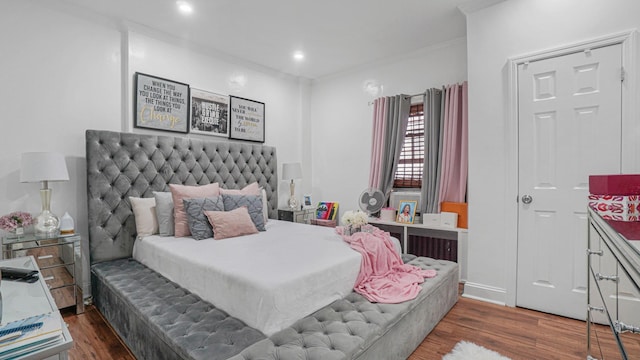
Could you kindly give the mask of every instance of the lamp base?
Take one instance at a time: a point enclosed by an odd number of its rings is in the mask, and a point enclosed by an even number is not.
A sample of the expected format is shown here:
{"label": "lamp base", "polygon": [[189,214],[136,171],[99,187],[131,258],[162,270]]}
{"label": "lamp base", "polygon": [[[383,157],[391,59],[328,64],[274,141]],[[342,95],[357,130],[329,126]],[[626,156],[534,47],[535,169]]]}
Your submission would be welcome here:
{"label": "lamp base", "polygon": [[37,220],[34,226],[36,233],[41,234],[54,234],[58,232],[60,223],[58,217],[49,211],[45,209],[42,213],[37,216],[36,220]]}
{"label": "lamp base", "polygon": [[289,207],[293,210],[295,210],[297,209],[299,205],[297,199],[295,197],[291,197],[288,201],[288,203]]}

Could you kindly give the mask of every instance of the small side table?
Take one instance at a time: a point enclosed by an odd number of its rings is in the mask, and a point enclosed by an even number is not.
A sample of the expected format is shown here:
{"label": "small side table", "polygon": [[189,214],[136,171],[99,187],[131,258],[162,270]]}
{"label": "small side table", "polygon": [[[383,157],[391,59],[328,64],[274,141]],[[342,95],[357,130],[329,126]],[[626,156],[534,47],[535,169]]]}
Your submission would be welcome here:
{"label": "small side table", "polygon": [[78,275],[82,273],[80,257],[81,235],[42,235],[29,233],[21,235],[7,235],[2,238],[2,250],[4,259],[9,259],[27,256],[33,256],[44,280],[59,309],[75,306],[77,314],[84,313],[83,296]]}
{"label": "small side table", "polygon": [[[0,288],[2,292],[2,324],[50,312],[55,312],[59,314],[56,304],[44,280],[44,275],[41,271],[39,280],[33,283],[29,283],[4,280],[0,281]],[[57,359],[64,360],[68,359],[68,350],[73,346],[73,341],[65,323],[60,316],[62,332],[62,339],[37,350],[18,357],[20,360],[53,359]],[[37,262],[33,256],[29,256],[10,259],[0,260],[0,266],[5,267],[12,267],[38,270]]]}
{"label": "small side table", "polygon": [[294,210],[290,209],[278,209],[278,220],[288,221],[292,222],[301,223],[309,223],[311,219],[315,219],[315,208],[311,208],[299,210]]}

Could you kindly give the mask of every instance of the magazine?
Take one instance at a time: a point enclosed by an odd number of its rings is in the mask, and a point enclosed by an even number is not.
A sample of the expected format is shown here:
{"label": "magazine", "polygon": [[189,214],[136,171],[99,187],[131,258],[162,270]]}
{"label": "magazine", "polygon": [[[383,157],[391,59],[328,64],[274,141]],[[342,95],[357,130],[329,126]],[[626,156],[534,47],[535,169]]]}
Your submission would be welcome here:
{"label": "magazine", "polygon": [[59,313],[55,312],[51,312],[8,323],[0,326],[0,360],[9,359],[35,351],[55,343],[62,340],[62,322]]}

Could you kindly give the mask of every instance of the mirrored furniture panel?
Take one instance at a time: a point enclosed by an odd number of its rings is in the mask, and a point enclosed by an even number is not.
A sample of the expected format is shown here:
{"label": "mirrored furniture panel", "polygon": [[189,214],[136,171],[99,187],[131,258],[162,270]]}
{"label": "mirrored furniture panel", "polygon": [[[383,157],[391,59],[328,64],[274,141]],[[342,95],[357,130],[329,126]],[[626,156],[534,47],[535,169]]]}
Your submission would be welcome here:
{"label": "mirrored furniture panel", "polygon": [[[605,220],[593,209],[589,209],[588,247],[587,251],[588,263],[587,322],[587,359],[640,359],[640,222],[629,222]],[[605,353],[604,347],[619,350],[615,354]]]}
{"label": "mirrored furniture panel", "polygon": [[30,233],[19,235],[8,235],[2,238],[3,258],[8,259],[27,256],[33,256],[51,293],[59,309],[76,306],[76,313],[84,312],[83,296],[80,286],[81,282],[78,277],[81,273],[80,249],[81,235],[42,235]]}

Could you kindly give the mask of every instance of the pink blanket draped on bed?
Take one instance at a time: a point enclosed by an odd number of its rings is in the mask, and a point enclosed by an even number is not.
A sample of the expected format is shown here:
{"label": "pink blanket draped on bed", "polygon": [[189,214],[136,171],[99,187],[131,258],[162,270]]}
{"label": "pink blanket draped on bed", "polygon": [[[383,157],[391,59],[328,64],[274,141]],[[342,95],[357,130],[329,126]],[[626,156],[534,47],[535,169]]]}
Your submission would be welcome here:
{"label": "pink blanket draped on bed", "polygon": [[412,265],[404,264],[395,249],[388,233],[372,226],[372,232],[357,232],[350,236],[343,235],[342,228],[338,226],[336,230],[351,247],[362,255],[362,260],[358,277],[353,289],[371,302],[390,303],[398,303],[413,299],[417,296],[421,288],[419,284],[423,283],[425,277],[430,278],[436,276],[436,270],[424,270]]}

